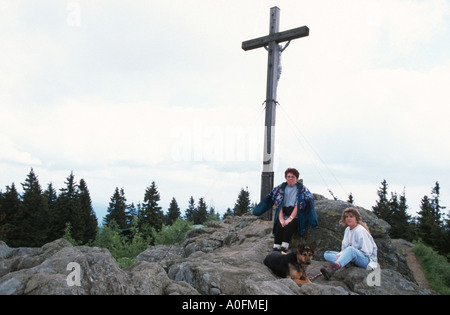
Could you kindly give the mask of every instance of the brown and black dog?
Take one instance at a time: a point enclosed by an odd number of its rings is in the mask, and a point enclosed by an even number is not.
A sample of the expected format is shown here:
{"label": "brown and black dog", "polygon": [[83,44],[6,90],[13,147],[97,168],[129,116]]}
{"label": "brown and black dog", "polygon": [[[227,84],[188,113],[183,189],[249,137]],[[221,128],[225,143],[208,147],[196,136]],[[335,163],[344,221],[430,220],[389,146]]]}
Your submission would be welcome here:
{"label": "brown and black dog", "polygon": [[297,246],[297,253],[293,252],[285,254],[278,251],[274,251],[267,255],[263,263],[272,270],[277,276],[284,278],[289,277],[300,286],[306,283],[311,283],[306,273],[306,268],[310,264],[316,248],[316,243],[314,242],[307,247],[304,243]]}

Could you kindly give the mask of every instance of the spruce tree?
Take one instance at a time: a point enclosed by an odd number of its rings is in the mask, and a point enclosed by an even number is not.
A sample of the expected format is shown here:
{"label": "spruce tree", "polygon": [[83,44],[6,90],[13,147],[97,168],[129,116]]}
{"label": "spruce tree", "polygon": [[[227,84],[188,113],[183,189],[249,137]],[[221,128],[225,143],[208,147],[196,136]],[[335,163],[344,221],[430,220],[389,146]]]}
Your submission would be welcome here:
{"label": "spruce tree", "polygon": [[137,218],[138,212],[134,203],[131,203],[131,204],[127,206],[126,214],[126,218],[127,226],[130,228],[132,228],[133,223],[136,217],[137,220]]}
{"label": "spruce tree", "polygon": [[51,223],[51,226],[49,232],[49,239],[54,240],[62,236],[57,233],[55,226],[58,224],[57,218],[58,196],[56,191],[54,188],[52,183],[49,183],[46,190],[43,192],[44,196],[47,200],[49,211],[49,219]]}
{"label": "spruce tree", "polygon": [[198,207],[196,208],[193,216],[193,220],[194,224],[203,224],[205,221],[206,223],[208,213],[207,210],[207,206],[203,198],[200,198],[198,203]]}
{"label": "spruce tree", "polygon": [[390,236],[392,238],[401,238],[410,241],[414,240],[411,238],[413,237],[410,222],[410,217],[407,213],[407,208],[405,192],[404,191],[399,200],[397,193],[391,193],[391,198],[389,202],[390,210],[389,221],[386,221],[391,225]]}
{"label": "spruce tree", "polygon": [[417,225],[419,237],[423,240],[423,242],[432,247],[435,239],[438,235],[439,228],[437,224],[435,218],[433,214],[434,212],[431,201],[426,194],[421,201],[420,209],[421,209],[418,213],[417,221]]}
{"label": "spruce tree", "polygon": [[118,226],[119,229],[125,229],[129,227],[128,224],[127,216],[126,212],[127,208],[126,201],[123,188],[119,190],[117,186],[113,195],[110,199],[110,202],[108,207],[106,216],[104,217],[103,224],[106,226],[110,226],[111,222],[114,220]]}
{"label": "spruce tree", "polygon": [[441,211],[446,208],[440,204],[440,186],[438,182],[436,182],[432,190],[432,199],[425,195],[421,202],[421,210],[418,214],[417,221],[417,227],[419,236],[423,241],[425,243],[441,253],[445,255],[449,253],[449,246],[447,240],[448,231],[445,230],[446,226],[443,220]]}
{"label": "spruce tree", "polygon": [[193,197],[191,196],[189,200],[188,208],[185,211],[185,219],[188,221],[193,221],[193,217],[195,212],[195,201]]}
{"label": "spruce tree", "polygon": [[64,183],[66,187],[60,189],[60,194],[56,202],[53,221],[52,232],[55,236],[55,238],[59,238],[64,235],[66,227],[66,223],[70,223],[72,228],[72,237],[79,241],[77,237],[84,234],[84,229],[79,200],[78,195],[78,188],[72,171]]}
{"label": "spruce tree", "polygon": [[48,240],[50,225],[48,206],[46,199],[43,194],[38,180],[34,172],[33,167],[22,185],[24,191],[22,198],[19,215],[20,223],[20,228],[18,229],[20,242],[20,246],[39,247],[45,244]]}
{"label": "spruce tree", "polygon": [[180,209],[175,198],[172,198],[172,200],[169,207],[167,217],[167,225],[171,225],[179,218],[181,214]]}
{"label": "spruce tree", "polygon": [[50,213],[54,213],[53,212],[56,206],[56,202],[58,197],[57,194],[56,190],[53,188],[53,184],[51,183],[49,183],[46,190],[43,192],[44,196],[47,200],[47,202]]}
{"label": "spruce tree", "polygon": [[390,223],[392,225],[391,222],[395,221],[392,219],[399,210],[399,205],[398,196],[396,192],[391,192],[391,197],[389,201],[388,200],[389,210],[389,216],[388,214],[389,219],[388,223]]}
{"label": "spruce tree", "polygon": [[446,237],[445,224],[442,211],[447,207],[441,206],[440,195],[440,186],[438,182],[435,182],[435,186],[433,188],[431,193],[432,195],[431,204],[433,221],[435,226],[432,232],[433,234],[433,247],[438,251],[443,254],[449,253],[449,245],[446,241]]}
{"label": "spruce tree", "polygon": [[374,213],[377,217],[389,222],[390,218],[390,208],[389,203],[387,197],[387,193],[388,185],[386,180],[381,181],[381,186],[380,188],[377,192],[379,198],[380,199],[376,201],[376,205],[372,207],[372,209]]}
{"label": "spruce tree", "polygon": [[441,206],[440,199],[440,186],[438,182],[435,182],[435,185],[432,190],[432,196],[433,198],[431,199],[433,211],[433,215],[435,219],[436,225],[437,223],[440,227],[443,223],[442,219],[442,215],[441,211],[447,207]]}
{"label": "spruce tree", "polygon": [[151,186],[147,187],[145,192],[144,201],[141,212],[139,215],[139,227],[145,231],[148,228],[154,228],[158,233],[161,229],[163,224],[163,214],[161,208],[158,204],[160,200],[160,196],[156,186],[155,182],[152,182]]}
{"label": "spruce tree", "polygon": [[372,207],[373,211],[379,218],[384,220],[391,225],[390,233],[389,233],[392,238],[400,238],[411,241],[414,239],[414,228],[410,217],[407,212],[407,208],[405,190],[404,190],[402,195],[398,196],[397,192],[391,192],[391,198],[387,200],[388,186],[386,180],[383,181],[380,188],[377,192],[379,199],[376,203],[376,206]]}
{"label": "spruce tree", "polygon": [[239,195],[233,210],[233,215],[236,216],[240,216],[248,212],[250,208],[250,201],[249,194],[248,190],[243,190],[245,189],[241,188]]}
{"label": "spruce tree", "polygon": [[398,229],[396,232],[398,238],[404,239],[408,241],[413,241],[415,238],[414,232],[414,228],[411,217],[407,211],[408,207],[407,202],[405,188],[403,192],[400,196],[398,208],[398,212],[395,214],[394,219],[397,223]]}
{"label": "spruce tree", "polygon": [[19,230],[21,221],[19,217],[20,213],[20,208],[21,202],[20,197],[15,187],[14,183],[10,186],[12,187],[6,186],[6,192],[2,194],[2,197],[0,201],[0,215],[3,219],[0,224],[2,231],[2,235],[0,235],[0,239],[4,241],[11,247],[16,247],[20,246]]}
{"label": "spruce tree", "polygon": [[84,179],[81,179],[79,185],[79,193],[78,195],[82,217],[82,221],[84,225],[84,230],[82,235],[80,235],[80,240],[82,244],[85,244],[96,239],[97,233],[97,224],[98,226],[97,218],[93,209],[90,194],[86,183]]}

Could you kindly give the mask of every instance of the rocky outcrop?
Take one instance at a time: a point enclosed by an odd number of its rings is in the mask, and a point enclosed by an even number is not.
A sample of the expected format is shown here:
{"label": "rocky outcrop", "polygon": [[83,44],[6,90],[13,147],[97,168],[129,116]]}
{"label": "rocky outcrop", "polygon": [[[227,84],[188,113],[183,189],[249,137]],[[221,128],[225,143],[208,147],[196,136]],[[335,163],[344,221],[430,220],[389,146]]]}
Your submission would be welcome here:
{"label": "rocky outcrop", "polygon": [[[120,269],[108,250],[95,247],[88,247],[84,246],[74,247],[65,239],[60,239],[45,245],[40,248],[9,248],[4,242],[0,242],[0,294],[31,294],[42,295],[51,294],[74,295],[123,294],[146,294],[151,295],[174,294],[198,294],[196,290],[186,283],[173,281],[168,278],[167,274],[159,264],[141,261],[125,270]],[[75,269],[67,268],[71,262],[79,265],[79,286],[67,280]],[[71,280],[76,280],[75,275]]]}
{"label": "rocky outcrop", "polygon": [[[349,267],[337,272],[333,280],[329,282],[320,276],[311,283],[299,287],[290,279],[282,279],[274,275],[262,262],[273,246],[272,223],[251,215],[226,219],[222,222],[211,222],[207,226],[189,231],[184,242],[179,248],[172,246],[153,246],[135,257],[139,261],[124,271],[119,268],[108,250],[86,246],[73,247],[63,239],[47,244],[40,248],[10,248],[5,244],[0,242],[0,294],[199,294],[216,295],[220,294],[265,295],[269,294],[298,295],[323,294],[432,294],[433,292],[418,286],[402,255],[392,243],[387,233],[390,227],[387,223],[377,218],[369,211],[359,208],[374,237],[379,249],[378,255],[381,268],[375,274],[357,267]],[[323,252],[328,249],[339,250],[344,230],[338,223],[341,213],[349,204],[339,201],[330,200],[315,195],[319,227],[310,229],[303,240],[293,240],[291,248],[301,241],[310,243],[314,240],[319,245],[312,265],[308,269],[308,275],[316,275],[324,264]],[[69,286],[67,281],[70,271],[66,268],[71,261],[79,264],[81,281],[80,286]]]}
{"label": "rocky outcrop", "polygon": [[[271,250],[273,243],[272,222],[264,221],[251,215],[228,219],[210,226],[190,232],[173,260],[164,261],[169,277],[177,281],[186,281],[203,294],[329,294],[431,294],[431,291],[421,288],[416,284],[403,256],[392,243],[388,235],[389,226],[385,221],[380,220],[369,211],[359,208],[364,220],[370,228],[379,249],[379,262],[381,266],[377,273],[350,266],[336,273],[333,281],[328,281],[319,276],[312,283],[299,287],[290,279],[281,279],[274,275],[263,263],[264,258]],[[308,269],[308,274],[312,276],[320,273],[320,268],[327,263],[323,261],[323,251],[328,250],[340,250],[344,229],[338,222],[343,210],[350,205],[345,202],[329,200],[321,196],[316,196],[316,209],[319,220],[319,227],[309,230],[304,239],[291,242],[291,248],[295,248],[297,242],[304,241],[309,244],[313,241],[317,241],[318,247],[313,263]]]}

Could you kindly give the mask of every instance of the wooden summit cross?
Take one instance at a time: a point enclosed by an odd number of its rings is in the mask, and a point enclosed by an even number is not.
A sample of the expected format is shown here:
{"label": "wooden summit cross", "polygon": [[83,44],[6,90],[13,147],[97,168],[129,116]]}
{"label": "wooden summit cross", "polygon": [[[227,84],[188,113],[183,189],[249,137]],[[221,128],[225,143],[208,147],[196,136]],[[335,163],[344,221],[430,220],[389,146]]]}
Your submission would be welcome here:
{"label": "wooden summit cross", "polygon": [[[305,26],[282,32],[279,32],[280,9],[277,6],[270,9],[270,35],[242,42],[242,49],[246,51],[258,48],[265,47],[268,51],[268,64],[267,79],[265,124],[263,167],[261,183],[261,200],[272,191],[274,184],[274,174],[273,170],[274,154],[275,115],[276,111],[277,86],[279,77],[280,55],[283,50],[288,46],[291,40],[307,36],[309,35],[309,28]],[[272,209],[262,216],[267,220],[272,220]],[[283,49],[278,43],[289,41]]]}

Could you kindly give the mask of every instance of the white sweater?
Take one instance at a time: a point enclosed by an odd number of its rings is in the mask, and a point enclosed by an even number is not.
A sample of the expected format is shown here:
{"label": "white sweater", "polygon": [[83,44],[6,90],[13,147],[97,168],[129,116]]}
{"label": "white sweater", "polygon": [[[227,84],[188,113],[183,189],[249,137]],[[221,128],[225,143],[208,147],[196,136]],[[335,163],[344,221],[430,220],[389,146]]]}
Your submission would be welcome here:
{"label": "white sweater", "polygon": [[352,231],[349,226],[346,228],[344,236],[342,243],[342,252],[346,248],[350,246],[354,247],[354,248],[359,250],[372,262],[377,263],[377,247],[370,233],[362,226],[358,224]]}

